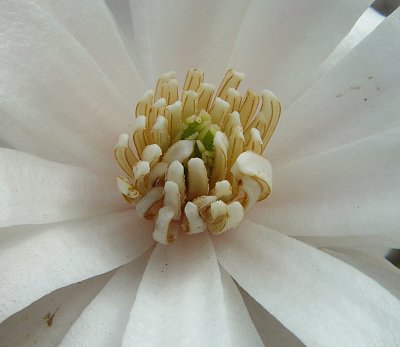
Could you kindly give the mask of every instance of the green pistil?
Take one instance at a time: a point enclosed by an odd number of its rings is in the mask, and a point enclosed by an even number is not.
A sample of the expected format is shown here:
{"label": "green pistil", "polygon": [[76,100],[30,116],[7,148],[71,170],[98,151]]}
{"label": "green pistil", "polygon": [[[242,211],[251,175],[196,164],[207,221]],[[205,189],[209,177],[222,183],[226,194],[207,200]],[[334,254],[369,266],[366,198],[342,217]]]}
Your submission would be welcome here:
{"label": "green pistil", "polygon": [[187,139],[195,141],[194,154],[193,156],[200,158],[204,161],[207,168],[211,167],[213,163],[214,153],[214,148],[213,144],[215,135],[220,129],[217,124],[212,124],[211,117],[208,113],[202,110],[198,116],[193,116],[189,117],[184,121],[182,134],[181,139]]}

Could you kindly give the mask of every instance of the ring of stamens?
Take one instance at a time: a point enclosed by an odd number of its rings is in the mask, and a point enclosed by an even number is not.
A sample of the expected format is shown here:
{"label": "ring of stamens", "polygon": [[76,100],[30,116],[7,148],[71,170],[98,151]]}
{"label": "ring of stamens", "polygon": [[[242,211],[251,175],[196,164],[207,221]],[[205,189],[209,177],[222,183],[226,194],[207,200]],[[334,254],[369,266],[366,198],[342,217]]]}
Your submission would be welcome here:
{"label": "ring of stamens", "polygon": [[244,75],[231,69],[227,71],[217,91],[213,85],[204,82],[204,72],[199,69],[190,69],[187,74],[180,99],[174,72],[166,73],[159,78],[155,91],[149,90],[139,100],[136,106],[132,135],[121,134],[114,151],[116,160],[126,176],[117,176],[117,187],[127,202],[136,206],[137,213],[145,219],[156,219],[153,236],[156,241],[167,244],[175,240],[181,227],[187,234],[195,234],[207,230],[213,234],[219,234],[238,225],[244,217],[244,211],[269,195],[272,185],[270,163],[262,155],[277,125],[281,111],[281,104],[272,92],[265,90],[259,96],[249,89],[243,97],[237,89]]}

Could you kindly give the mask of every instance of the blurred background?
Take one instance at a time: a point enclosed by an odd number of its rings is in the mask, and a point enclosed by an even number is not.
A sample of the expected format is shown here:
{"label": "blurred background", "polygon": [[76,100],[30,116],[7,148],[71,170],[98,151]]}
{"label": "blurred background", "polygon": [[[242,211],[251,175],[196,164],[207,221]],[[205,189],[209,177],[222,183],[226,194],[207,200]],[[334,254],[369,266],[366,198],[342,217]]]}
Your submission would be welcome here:
{"label": "blurred background", "polygon": [[[400,0],[375,0],[371,6],[372,7],[381,14],[385,16],[387,16],[395,10],[400,4]],[[396,249],[392,249],[387,255],[386,258],[392,263],[396,266],[400,268],[400,250]]]}
{"label": "blurred background", "polygon": [[372,7],[380,13],[385,16],[387,16],[395,10],[400,4],[400,0],[377,0],[373,2]]}

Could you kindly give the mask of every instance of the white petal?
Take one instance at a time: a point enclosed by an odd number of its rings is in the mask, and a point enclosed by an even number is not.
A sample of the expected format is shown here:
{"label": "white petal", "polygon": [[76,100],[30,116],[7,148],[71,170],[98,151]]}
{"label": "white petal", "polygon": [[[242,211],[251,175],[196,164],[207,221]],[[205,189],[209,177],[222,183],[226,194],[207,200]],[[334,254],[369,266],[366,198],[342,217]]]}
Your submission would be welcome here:
{"label": "white petal", "polygon": [[56,2],[49,0],[37,0],[36,2],[46,10],[62,25],[66,28],[85,49],[96,62],[107,77],[117,89],[120,94],[132,105],[135,101],[143,92],[144,86],[140,76],[127,52],[120,35],[119,34],[109,10],[106,5],[102,2],[87,0],[60,1]]}
{"label": "white petal", "polygon": [[93,346],[100,347],[119,346],[121,343],[126,324],[128,320],[130,311],[136,296],[137,289],[139,285],[148,257],[145,255],[118,270],[104,287],[86,308],[75,322],[61,342],[60,346]]}
{"label": "white petal", "polygon": [[55,163],[12,150],[0,148],[0,227],[18,224],[41,223],[52,222],[93,215],[110,211],[122,209],[123,202],[117,190],[114,177],[104,177],[82,168]]}
{"label": "white petal", "polygon": [[103,275],[59,289],[47,295],[9,318],[0,325],[0,333],[2,346],[8,346],[29,347],[33,346],[48,347],[57,346],[70,327],[84,309],[109,279],[112,274],[108,273]]}
{"label": "white petal", "polygon": [[340,43],[321,66],[320,69],[322,74],[326,73],[326,71],[333,67],[339,61],[344,57],[358,44],[364,39],[372,32],[376,29],[376,28],[386,17],[376,10],[371,6],[370,6],[357,21],[354,26],[348,34]]}
{"label": "white petal", "polygon": [[220,268],[221,272],[221,280],[223,288],[225,306],[227,319],[232,342],[234,342],[231,346],[264,346],[256,329],[249,315],[249,313],[245,305],[238,289],[231,277],[223,268]]}
{"label": "white petal", "polygon": [[326,75],[316,83],[300,98],[284,111],[279,124],[268,149],[268,157],[275,167],[300,158],[311,155],[379,133],[400,125],[400,118],[398,112],[400,105],[399,93],[400,83],[400,66],[398,62],[400,54],[400,34],[398,29],[400,24],[400,10],[395,12]]}
{"label": "white petal", "polygon": [[214,238],[218,260],[241,286],[300,339],[305,345],[330,346],[345,346],[350,344],[356,346],[397,346],[400,336],[399,328],[400,320],[400,302],[373,280],[346,264],[322,252],[270,229],[245,221],[236,229]]}
{"label": "white petal", "polygon": [[[131,1],[132,14],[134,13],[133,23],[135,27],[135,17],[140,13],[144,22],[146,17],[150,24],[145,30],[150,32],[150,37],[145,37],[150,43],[150,55],[142,47],[143,53],[139,51],[142,61],[151,57],[154,77],[170,70],[175,70],[179,81],[184,81],[187,69],[191,67],[201,68],[205,71],[207,82],[216,83],[223,75],[228,64],[228,59],[238,33],[243,15],[248,4],[247,0],[236,1],[235,4],[227,0],[217,2],[208,0],[200,2],[196,1],[188,1],[182,2],[178,0],[168,1],[157,0],[150,3],[145,2],[141,4],[137,1]],[[207,76],[212,77],[210,81]]]}
{"label": "white petal", "polygon": [[258,203],[248,214],[248,218],[259,223],[291,235],[314,236],[333,236],[398,234],[400,230],[400,206],[399,202],[400,190],[400,127],[393,130],[314,156],[299,160],[274,170],[274,190],[270,198],[264,203]]}
{"label": "white petal", "polygon": [[2,237],[0,259],[1,274],[0,279],[0,295],[1,299],[0,314],[0,321],[46,294],[59,288],[111,270],[136,258],[148,249],[154,242],[151,236],[152,224],[141,219],[132,211],[125,211],[72,222],[50,224],[35,226],[24,226],[7,228],[0,231]]}
{"label": "white petal", "polygon": [[278,347],[282,346],[287,347],[304,347],[304,344],[299,340],[288,330],[272,315],[266,310],[246,292],[246,291],[239,287],[240,293],[257,330],[265,346],[274,346]]}
{"label": "white petal", "polygon": [[0,120],[0,137],[14,148],[56,161],[94,167],[108,172],[114,167],[110,163],[110,153],[119,134],[129,128],[131,109],[85,49],[81,46],[71,34],[40,7],[28,0],[15,1],[2,1],[2,32],[4,49],[2,53],[0,66],[3,85],[8,87],[2,88],[0,99],[3,114]]}
{"label": "white petal", "polygon": [[321,1],[303,0],[294,2],[290,0],[273,0],[271,1],[253,1],[249,7],[243,20],[240,32],[230,62],[236,69],[246,72],[247,80],[251,81],[252,88],[259,90],[266,88],[272,89],[286,105],[312,82],[312,73],[328,56],[346,34],[368,6],[368,1],[359,0],[355,1]]}
{"label": "white petal", "polygon": [[181,235],[173,244],[166,246],[158,244],[151,256],[140,285],[123,340],[123,346],[226,346],[230,344],[228,328],[226,324],[224,301],[219,270],[212,245],[207,234],[202,233],[195,235]]}
{"label": "white petal", "polygon": [[332,255],[364,273],[369,277],[372,278],[394,295],[400,299],[400,269],[395,266],[383,257],[375,255],[366,250],[356,249],[343,249],[327,250],[323,250],[331,255]]}
{"label": "white petal", "polygon": [[366,248],[377,248],[382,247],[387,249],[392,248],[400,249],[400,233],[378,233],[374,235],[366,235],[344,236],[296,236],[295,238],[303,242],[313,245],[317,247],[328,247],[351,248],[365,247]]}
{"label": "white petal", "polygon": [[[135,51],[133,48],[134,36],[138,35],[139,33],[133,31],[133,24],[131,12],[130,4],[128,0],[121,0],[117,1],[113,0],[105,0],[104,2],[110,11],[120,36],[131,58],[135,63],[135,65],[142,76],[142,78],[144,77],[143,72],[140,68],[136,63],[135,55]],[[140,18],[140,14],[136,12],[137,18]],[[137,25],[140,23],[134,23]]]}

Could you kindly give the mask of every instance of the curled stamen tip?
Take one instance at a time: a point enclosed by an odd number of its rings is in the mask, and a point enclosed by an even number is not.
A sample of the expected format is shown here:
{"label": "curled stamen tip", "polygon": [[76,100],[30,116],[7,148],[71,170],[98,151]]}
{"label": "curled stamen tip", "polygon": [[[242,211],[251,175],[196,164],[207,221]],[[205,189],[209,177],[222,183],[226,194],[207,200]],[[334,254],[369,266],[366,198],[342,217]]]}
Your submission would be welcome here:
{"label": "curled stamen tip", "polygon": [[235,70],[232,70],[232,75],[237,78],[237,79],[242,80],[245,78],[245,73],[242,73]]}
{"label": "curled stamen tip", "polygon": [[184,94],[193,98],[196,98],[198,95],[198,93],[192,90],[186,90],[188,91],[184,91]]}
{"label": "curled stamen tip", "polygon": [[228,94],[235,96],[240,96],[240,93],[237,89],[233,88],[229,88],[228,90]]}
{"label": "curled stamen tip", "polygon": [[135,132],[139,130],[147,128],[146,127],[146,120],[147,120],[146,116],[142,115],[141,115],[137,117],[136,117],[133,122],[132,127],[132,131]]}
{"label": "curled stamen tip", "polygon": [[166,106],[167,103],[165,98],[161,98],[157,100],[153,105],[154,108],[160,108],[164,106]]}
{"label": "curled stamen tip", "polygon": [[144,101],[148,101],[146,100],[150,97],[153,97],[154,95],[154,91],[151,89],[150,89],[146,91],[141,98],[138,99],[138,102]]}
{"label": "curled stamen tip", "polygon": [[200,85],[200,87],[204,87],[202,88],[210,90],[215,90],[215,86],[212,84],[206,82],[202,82]]}
{"label": "curled stamen tip", "polygon": [[161,79],[168,80],[177,78],[176,77],[176,72],[174,71],[170,71],[168,72],[167,72],[161,75]]}
{"label": "curled stamen tip", "polygon": [[263,96],[268,97],[272,99],[278,99],[276,95],[270,90],[266,89],[264,89],[264,91],[263,89],[261,93],[262,95]]}
{"label": "curled stamen tip", "polygon": [[171,112],[175,111],[176,110],[180,110],[182,106],[182,102],[179,100],[177,101],[176,102],[172,104],[167,106],[166,108]]}
{"label": "curled stamen tip", "polygon": [[162,155],[162,151],[159,145],[155,144],[150,144],[145,147],[142,153],[142,159],[145,161],[150,163],[154,161],[156,158],[161,156]]}
{"label": "curled stamen tip", "polygon": [[120,148],[127,147],[129,142],[129,135],[125,133],[121,133],[119,136],[118,141],[116,145],[116,147]]}

